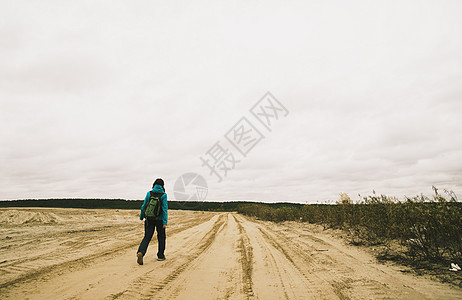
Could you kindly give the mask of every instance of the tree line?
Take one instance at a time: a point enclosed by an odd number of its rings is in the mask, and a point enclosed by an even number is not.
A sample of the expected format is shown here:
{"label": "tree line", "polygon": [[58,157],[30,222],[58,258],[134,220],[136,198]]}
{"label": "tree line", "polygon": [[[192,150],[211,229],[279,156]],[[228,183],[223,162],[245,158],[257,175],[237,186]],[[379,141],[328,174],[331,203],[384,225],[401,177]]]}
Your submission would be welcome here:
{"label": "tree line", "polygon": [[[96,199],[68,198],[62,199],[35,199],[13,200],[0,201],[0,207],[42,207],[65,208],[101,209],[139,209],[143,203],[143,200],[108,199]],[[178,210],[218,211],[237,211],[239,206],[249,204],[254,202],[241,201],[219,202],[193,201],[177,201],[169,200],[168,205],[169,209]],[[270,204],[274,207],[289,206],[301,206],[300,204],[284,203]]]}

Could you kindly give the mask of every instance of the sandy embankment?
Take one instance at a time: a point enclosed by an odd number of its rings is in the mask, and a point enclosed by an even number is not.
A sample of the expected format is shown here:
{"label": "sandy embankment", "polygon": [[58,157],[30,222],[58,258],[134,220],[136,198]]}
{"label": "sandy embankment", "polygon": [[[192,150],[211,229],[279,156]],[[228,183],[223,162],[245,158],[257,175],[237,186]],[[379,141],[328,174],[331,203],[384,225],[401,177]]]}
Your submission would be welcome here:
{"label": "sandy embankment", "polygon": [[291,222],[280,224],[251,220],[235,213],[224,213],[171,211],[167,237],[166,261],[155,261],[156,245],[155,239],[149,248],[143,267],[136,264],[135,252],[143,234],[143,223],[137,219],[138,211],[126,210],[36,209],[0,209],[0,299],[7,299],[201,299],[405,299],[462,299],[462,290],[424,278],[400,272],[398,267],[377,264],[375,259],[361,249],[346,245],[343,241],[316,230],[307,224]]}

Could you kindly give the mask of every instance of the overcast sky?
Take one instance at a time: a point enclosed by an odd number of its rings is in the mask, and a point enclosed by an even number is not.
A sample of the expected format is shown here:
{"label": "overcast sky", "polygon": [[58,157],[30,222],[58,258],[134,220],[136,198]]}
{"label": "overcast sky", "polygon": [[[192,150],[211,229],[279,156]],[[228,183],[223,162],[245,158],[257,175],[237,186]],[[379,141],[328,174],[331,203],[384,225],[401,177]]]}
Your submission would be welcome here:
{"label": "overcast sky", "polygon": [[[452,190],[462,196],[462,1],[112,1],[0,1],[0,199],[76,197],[142,199],[156,177],[164,178],[169,199],[174,199],[173,185],[182,174],[192,172],[203,176],[208,186],[207,200],[236,200],[309,202],[337,200],[340,192],[347,192],[354,199],[376,192],[398,197],[431,194],[431,185]],[[273,105],[287,110],[276,110],[268,129],[250,112],[268,91],[274,96]],[[238,132],[242,120],[251,125],[253,137],[240,136],[250,150],[241,154],[225,136]],[[223,176],[221,182],[202,161],[218,155],[217,144],[227,151],[214,169]],[[232,158],[236,164],[225,175],[218,165],[231,167]]]}

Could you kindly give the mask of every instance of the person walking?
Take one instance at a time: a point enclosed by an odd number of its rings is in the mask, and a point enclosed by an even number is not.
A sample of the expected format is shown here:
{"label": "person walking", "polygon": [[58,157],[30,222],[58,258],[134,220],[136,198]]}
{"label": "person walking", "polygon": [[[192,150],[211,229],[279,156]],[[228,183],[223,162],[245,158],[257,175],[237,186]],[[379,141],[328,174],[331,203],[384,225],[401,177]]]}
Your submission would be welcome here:
{"label": "person walking", "polygon": [[[143,257],[144,257],[155,230],[157,231],[158,247],[157,260],[166,260],[164,253],[166,244],[166,231],[168,216],[168,210],[167,195],[165,192],[163,179],[157,178],[153,184],[152,190],[148,191],[144,200],[144,202],[141,208],[140,220],[146,219],[144,225],[145,232],[143,239],[140,244],[137,253],[137,263],[143,266]],[[146,209],[152,197],[160,197],[160,215],[157,217],[152,219],[146,217]]]}

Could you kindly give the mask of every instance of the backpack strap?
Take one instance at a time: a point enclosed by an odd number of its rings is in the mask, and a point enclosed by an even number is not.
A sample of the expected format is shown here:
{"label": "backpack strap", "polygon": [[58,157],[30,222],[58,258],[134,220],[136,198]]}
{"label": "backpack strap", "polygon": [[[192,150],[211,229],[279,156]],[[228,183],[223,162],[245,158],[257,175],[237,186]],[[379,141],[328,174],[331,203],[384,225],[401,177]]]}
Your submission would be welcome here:
{"label": "backpack strap", "polygon": [[154,196],[152,195],[155,194],[159,194],[161,198],[163,195],[163,194],[165,194],[165,192],[161,193],[155,193],[151,190],[150,193],[150,197]]}

